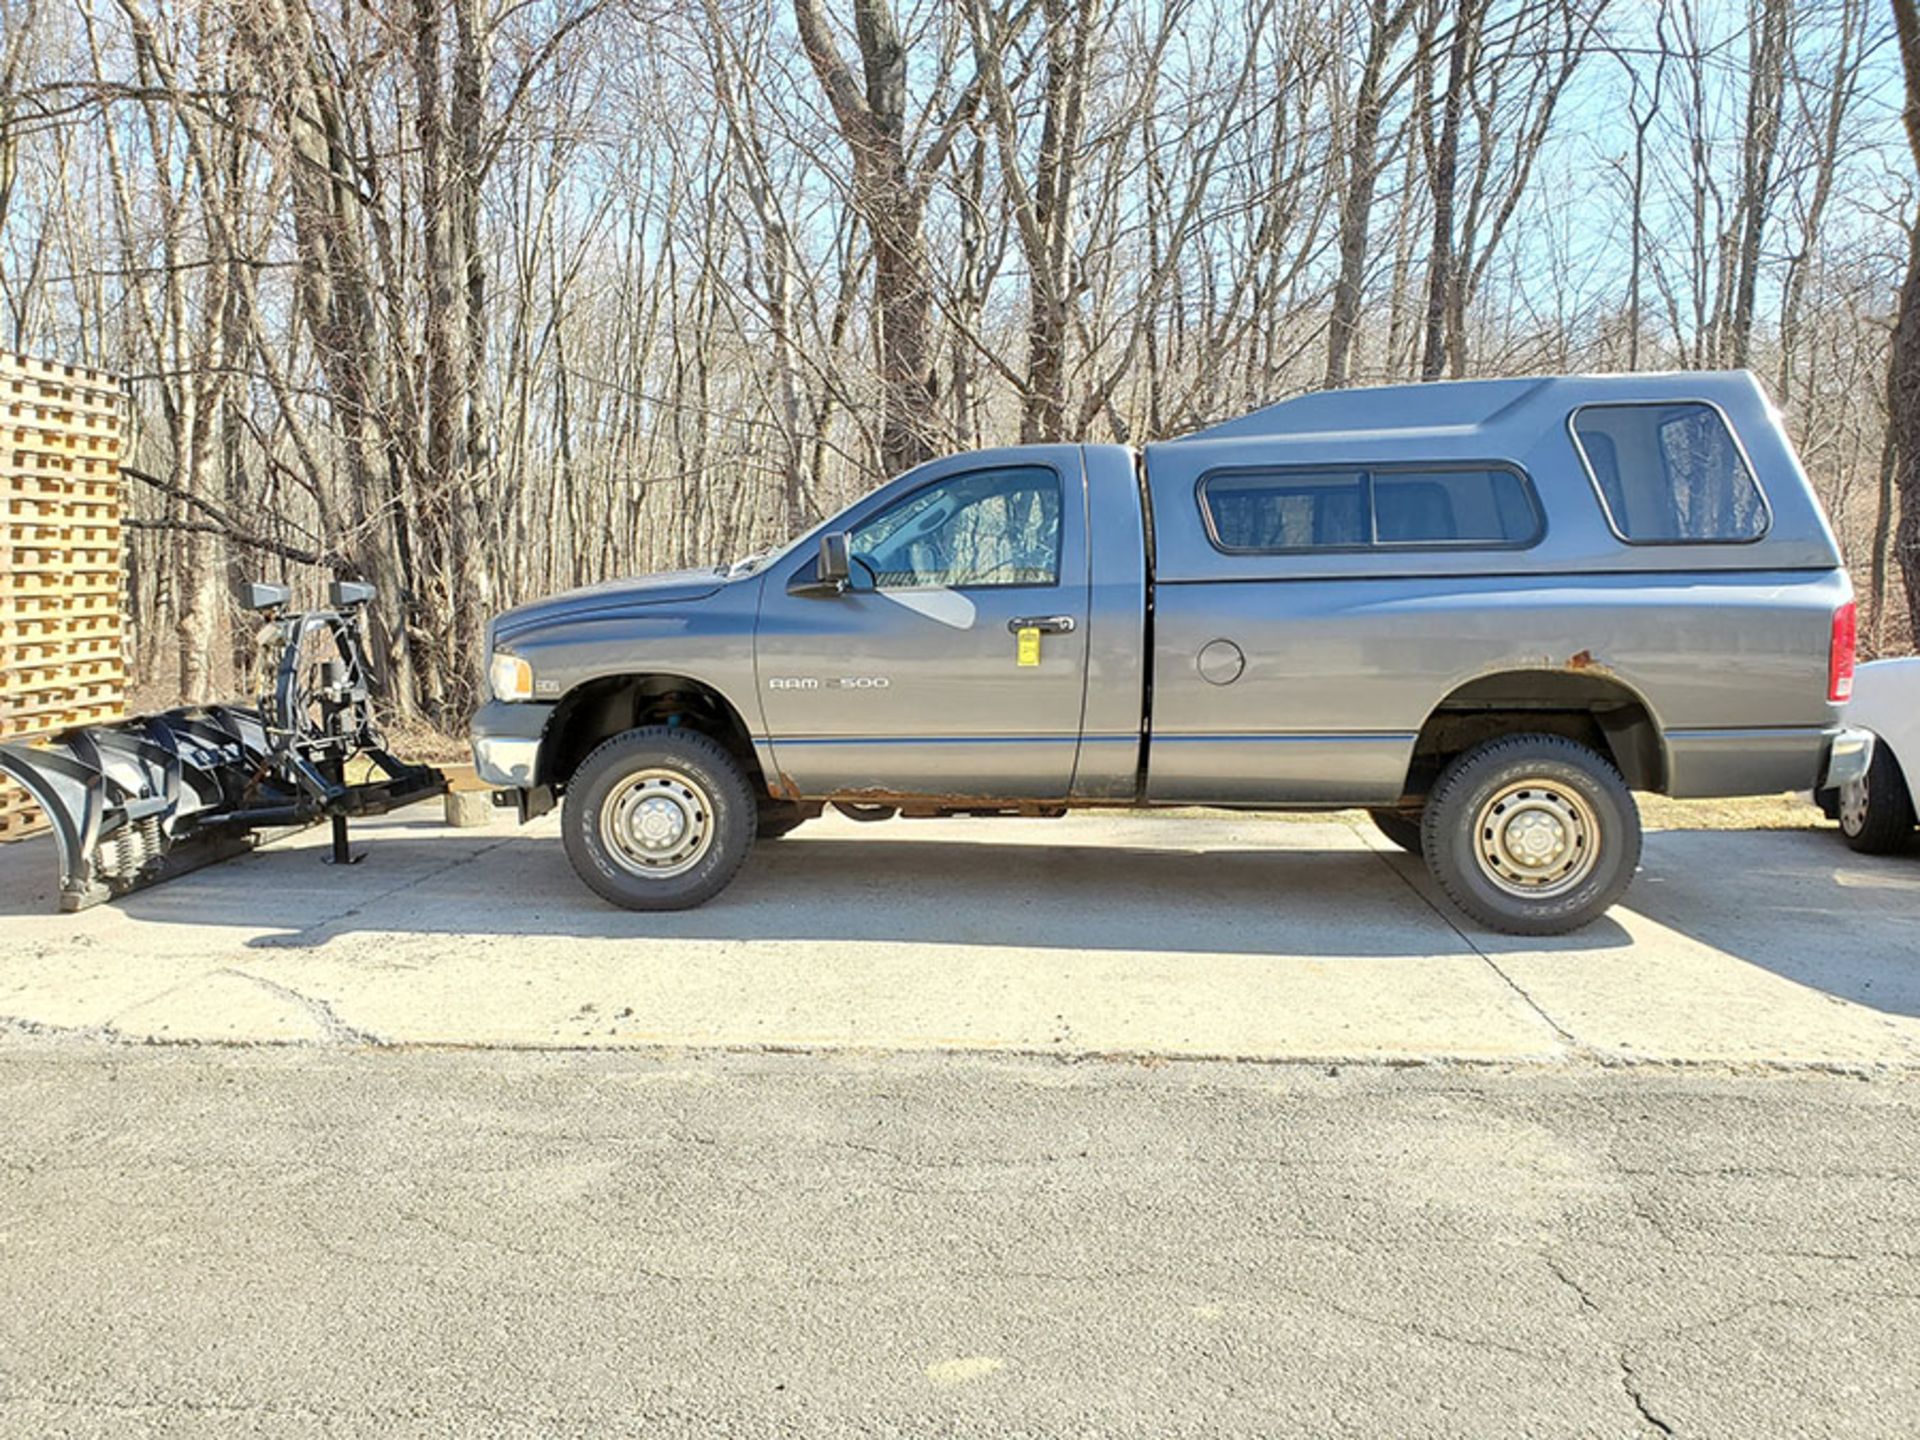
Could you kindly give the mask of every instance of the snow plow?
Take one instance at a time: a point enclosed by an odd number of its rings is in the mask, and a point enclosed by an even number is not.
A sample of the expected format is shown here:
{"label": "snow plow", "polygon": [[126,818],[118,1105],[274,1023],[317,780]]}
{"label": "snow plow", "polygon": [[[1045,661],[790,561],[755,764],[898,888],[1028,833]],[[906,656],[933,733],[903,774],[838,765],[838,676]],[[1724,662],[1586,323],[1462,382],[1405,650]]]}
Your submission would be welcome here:
{"label": "snow plow", "polygon": [[348,827],[351,817],[376,815],[445,792],[447,778],[435,768],[403,762],[391,755],[376,724],[369,670],[361,637],[362,612],[375,593],[370,586],[336,580],[329,589],[329,608],[291,612],[285,586],[249,584],[241,603],[262,617],[264,692],[251,704],[189,706],[117,722],[76,726],[30,744],[0,743],[0,771],[24,787],[49,818],[58,849],[60,909],[73,912],[249,850],[266,834],[331,821],[331,862],[353,864]]}

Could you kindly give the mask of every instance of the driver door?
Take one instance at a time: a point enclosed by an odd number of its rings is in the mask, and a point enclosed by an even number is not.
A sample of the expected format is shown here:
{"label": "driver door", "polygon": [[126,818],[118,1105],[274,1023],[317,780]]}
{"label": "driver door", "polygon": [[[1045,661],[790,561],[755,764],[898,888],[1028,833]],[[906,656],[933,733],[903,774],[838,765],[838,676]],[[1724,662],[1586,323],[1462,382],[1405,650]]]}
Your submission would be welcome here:
{"label": "driver door", "polygon": [[[769,572],[756,637],[756,672],[765,725],[781,777],[808,798],[901,795],[991,799],[1062,800],[1070,791],[1079,746],[1087,654],[1088,572],[1083,479],[1077,446],[1023,448],[999,464],[977,454],[923,466],[847,513],[851,583],[841,594],[794,593],[817,577],[817,555],[793,556]],[[1024,648],[1018,631],[1039,628]]]}

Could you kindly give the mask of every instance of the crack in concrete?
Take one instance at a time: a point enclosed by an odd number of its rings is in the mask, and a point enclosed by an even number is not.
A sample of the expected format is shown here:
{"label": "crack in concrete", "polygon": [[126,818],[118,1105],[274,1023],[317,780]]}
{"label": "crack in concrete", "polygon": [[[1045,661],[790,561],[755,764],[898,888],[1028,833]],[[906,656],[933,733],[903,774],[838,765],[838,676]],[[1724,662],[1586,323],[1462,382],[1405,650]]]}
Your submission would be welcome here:
{"label": "crack in concrete", "polygon": [[[1444,1050],[1406,1055],[1330,1051],[1287,1054],[1142,1049],[1067,1051],[1039,1046],[933,1045],[917,1042],[881,1045],[885,1053],[913,1059],[1038,1060],[1065,1067],[1101,1066],[1224,1065],[1280,1070],[1428,1071],[1492,1072],[1533,1071],[1570,1074],[1631,1071],[1673,1075],[1866,1078],[1920,1075],[1920,1062],[1876,1062],[1870,1066],[1814,1060],[1698,1059],[1612,1056],[1585,1048],[1502,1055],[1460,1054]],[[874,1043],[736,1041],[699,1043],[675,1039],[646,1038],[616,1043],[491,1038],[482,1040],[381,1039],[380,1047],[397,1051],[455,1054],[473,1052],[537,1055],[665,1054],[695,1060],[713,1056],[788,1056],[823,1059],[876,1053]],[[112,1021],[90,1026],[63,1026],[0,1014],[0,1035],[12,1029],[24,1038],[82,1039],[136,1046],[196,1048],[272,1048],[305,1043],[265,1038],[227,1039],[134,1034],[117,1029]]]}
{"label": "crack in concrete", "polygon": [[1548,1362],[1558,1358],[1554,1353],[1517,1346],[1487,1337],[1468,1334],[1399,1317],[1383,1316],[1340,1303],[1328,1296],[1286,1287],[1276,1287],[1275,1293],[1287,1295],[1311,1306],[1321,1308],[1355,1323],[1429,1340],[1540,1362]]}
{"label": "crack in concrete", "polygon": [[1664,1435],[1674,1435],[1678,1433],[1673,1425],[1655,1413],[1649,1406],[1636,1377],[1627,1350],[1623,1347],[1617,1356],[1622,1386],[1643,1421],[1657,1432]]}
{"label": "crack in concrete", "polygon": [[1574,1292],[1584,1310],[1594,1314],[1602,1314],[1602,1307],[1595,1301],[1587,1290],[1571,1273],[1560,1259],[1550,1251],[1541,1251],[1541,1257],[1550,1273],[1563,1285]]}
{"label": "crack in concrete", "polygon": [[[1544,1023],[1572,1050],[1585,1054],[1589,1049],[1552,1016],[1485,950],[1458,924],[1454,918],[1408,877],[1388,852],[1369,843],[1361,836],[1363,843],[1387,869],[1438,918],[1444,923],[1469,950],[1486,964],[1519,998]],[[1352,825],[1357,836],[1360,832],[1357,825]]]}
{"label": "crack in concrete", "polygon": [[327,1041],[334,1044],[360,1046],[383,1046],[385,1042],[373,1033],[354,1026],[342,1020],[327,1001],[304,993],[280,982],[233,967],[222,967],[209,973],[215,975],[226,975],[252,982],[276,997],[293,1003],[321,1028]]}
{"label": "crack in concrete", "polygon": [[230,966],[219,966],[188,977],[121,1008],[101,1022],[89,1025],[63,1025],[0,1013],[0,1035],[119,1044],[159,1046],[252,1048],[261,1045],[305,1046],[305,1041],[176,1037],[155,1033],[133,1033],[120,1027],[121,1016],[148,1007],[216,976],[227,976],[250,982],[277,998],[294,1004],[321,1029],[326,1043],[348,1046],[384,1047],[387,1043],[379,1036],[343,1021],[326,1001],[305,994],[285,984]]}

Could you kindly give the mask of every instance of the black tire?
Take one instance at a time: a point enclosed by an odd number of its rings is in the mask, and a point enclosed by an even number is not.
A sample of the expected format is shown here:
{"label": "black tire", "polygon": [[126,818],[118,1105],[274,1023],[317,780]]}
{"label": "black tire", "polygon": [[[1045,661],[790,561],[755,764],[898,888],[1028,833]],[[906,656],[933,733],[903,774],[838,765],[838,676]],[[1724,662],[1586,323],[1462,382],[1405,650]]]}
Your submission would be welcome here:
{"label": "black tire", "polygon": [[1420,813],[1410,814],[1397,810],[1371,809],[1368,814],[1376,828],[1391,842],[1406,851],[1417,856],[1422,854],[1422,817]]}
{"label": "black tire", "polygon": [[[627,731],[606,741],[584,760],[570,781],[564,803],[562,830],[567,856],[588,887],[617,906],[640,911],[678,910],[701,905],[727,887],[751,850],[758,822],[754,792],[740,764],[721,744],[706,735],[676,727],[652,726]],[[683,826],[705,836],[703,850],[687,840],[688,855],[667,854],[662,865],[686,863],[676,872],[646,873],[641,867],[654,861],[642,853],[646,843],[635,832],[638,822],[623,827],[607,808],[643,804],[655,800]],[[610,836],[627,835],[626,846]]]}
{"label": "black tire", "polygon": [[1864,796],[1858,795],[1851,786],[1841,788],[1836,809],[1842,837],[1855,852],[1878,855],[1900,853],[1911,843],[1916,819],[1909,788],[1898,761],[1884,742],[1876,743],[1870,768],[1863,782]]}
{"label": "black tire", "polygon": [[[1486,742],[1460,755],[1445,768],[1430,795],[1423,816],[1423,853],[1436,882],[1463,914],[1489,929],[1519,935],[1555,935],[1573,931],[1597,918],[1625,892],[1639,864],[1642,842],[1640,819],[1632,795],[1615,766],[1592,749],[1557,735],[1523,734]],[[1540,843],[1571,843],[1562,876],[1556,870],[1535,876],[1509,858],[1507,870],[1501,864],[1527,832],[1511,828],[1521,821],[1546,835]],[[1499,829],[1482,824],[1486,811],[1507,816]],[[1543,894],[1515,893],[1536,882]]]}

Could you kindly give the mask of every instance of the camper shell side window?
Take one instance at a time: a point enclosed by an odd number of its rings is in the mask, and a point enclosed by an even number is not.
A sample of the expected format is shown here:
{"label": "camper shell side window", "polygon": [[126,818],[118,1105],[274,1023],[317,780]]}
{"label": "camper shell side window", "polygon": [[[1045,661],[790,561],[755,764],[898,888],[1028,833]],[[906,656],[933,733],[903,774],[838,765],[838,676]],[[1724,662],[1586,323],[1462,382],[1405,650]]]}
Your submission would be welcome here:
{"label": "camper shell side window", "polygon": [[1529,477],[1507,462],[1446,462],[1346,466],[1241,468],[1211,471],[1198,481],[1198,500],[1209,541],[1223,553],[1264,554],[1337,551],[1366,552],[1417,549],[1525,549],[1539,542],[1545,531],[1544,518]]}

